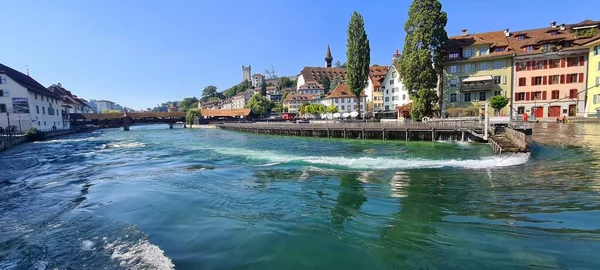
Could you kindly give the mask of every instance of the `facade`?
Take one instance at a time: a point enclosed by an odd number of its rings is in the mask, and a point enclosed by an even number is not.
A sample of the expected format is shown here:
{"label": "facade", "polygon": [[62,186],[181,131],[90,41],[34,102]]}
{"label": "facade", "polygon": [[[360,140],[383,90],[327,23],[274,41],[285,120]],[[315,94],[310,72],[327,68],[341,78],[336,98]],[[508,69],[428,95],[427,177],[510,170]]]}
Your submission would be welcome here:
{"label": "facade", "polygon": [[115,103],[111,101],[105,100],[98,100],[97,102],[96,100],[97,111],[98,113],[102,113],[102,111],[107,110],[114,110],[115,108]]}
{"label": "facade", "polygon": [[49,91],[57,94],[62,102],[61,108],[62,120],[62,128],[66,129],[70,129],[70,121],[69,114],[76,113],[94,113],[94,111],[90,105],[83,99],[79,98],[63,87],[61,83],[51,85],[48,89]]}
{"label": "facade", "polygon": [[221,104],[221,109],[223,109],[227,110],[232,109],[232,100],[230,99],[226,99],[228,100],[224,100]]}
{"label": "facade", "polygon": [[383,81],[386,76],[388,72],[389,68],[388,66],[374,66],[370,67],[368,83],[363,91],[367,96],[366,100],[367,104],[367,112],[380,112],[384,110],[384,94],[381,88],[382,84],[386,84]]}
{"label": "facade", "polygon": [[317,83],[326,76],[329,80],[333,82],[336,76],[341,80],[345,80],[346,74],[346,68],[322,67],[304,67],[297,79],[297,91],[303,85],[310,83]]}
{"label": "facade", "polygon": [[246,81],[251,82],[251,65],[250,65],[247,67],[246,67],[242,65],[242,82]]}
{"label": "facade", "polygon": [[323,95],[325,91],[324,87],[319,83],[318,82],[310,81],[299,87],[297,92],[300,94],[316,94]]}
{"label": "facade", "polygon": [[17,131],[24,131],[31,126],[42,130],[63,129],[63,122],[61,109],[62,103],[60,96],[50,91],[39,83],[29,76],[22,73],[7,66],[0,64],[0,126],[4,129],[10,126],[10,129]]}
{"label": "facade", "polygon": [[[444,113],[448,108],[455,107],[464,108],[474,106],[481,107],[492,96],[500,95],[511,98],[513,54],[515,53],[508,40],[510,33],[503,31],[469,34],[464,29],[462,35],[450,38],[450,50],[444,65],[444,78],[442,87],[444,92],[442,105]],[[501,113],[508,114],[511,106],[507,106]]]}
{"label": "facade", "polygon": [[260,88],[265,81],[265,76],[261,74],[256,74],[252,75],[252,86],[256,88]]}
{"label": "facade", "polygon": [[389,69],[387,74],[383,81],[385,83],[381,87],[381,91],[383,94],[383,112],[395,112],[398,107],[406,105],[410,103],[410,99],[409,92],[403,84],[400,78],[398,68],[395,62]]}
{"label": "facade", "polygon": [[231,104],[231,109],[243,109],[250,99],[254,93],[252,90],[249,90],[244,92],[236,94],[232,99]]}
{"label": "facade", "polygon": [[[358,111],[357,105],[358,101],[356,97],[350,92],[348,86],[344,82],[339,85],[320,102],[327,107],[332,105],[337,107],[339,113],[348,113]],[[360,111],[363,116],[366,112],[366,96],[363,92],[361,99]]]}
{"label": "facade", "polygon": [[589,50],[589,54],[588,58],[589,60],[587,76],[588,77],[587,84],[588,89],[587,92],[587,99],[586,108],[585,112],[587,117],[600,117],[600,39],[588,44]]}
{"label": "facade", "polygon": [[267,96],[268,99],[273,102],[280,102],[282,98],[282,94],[277,93],[273,92],[275,93],[268,93]]}
{"label": "facade", "polygon": [[321,95],[317,94],[288,94],[285,99],[283,105],[286,109],[287,108],[289,113],[299,113],[299,109],[302,104],[306,102],[310,104],[317,104],[321,103]]}

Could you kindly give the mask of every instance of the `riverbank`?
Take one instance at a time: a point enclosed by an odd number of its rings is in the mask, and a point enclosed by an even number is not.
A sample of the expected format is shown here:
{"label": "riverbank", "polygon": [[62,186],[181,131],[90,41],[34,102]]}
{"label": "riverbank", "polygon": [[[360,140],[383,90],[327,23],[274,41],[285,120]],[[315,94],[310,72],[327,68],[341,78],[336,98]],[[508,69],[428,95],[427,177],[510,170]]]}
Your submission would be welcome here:
{"label": "riverbank", "polygon": [[[23,143],[27,142],[27,137],[23,134],[18,134],[20,135],[6,136],[0,137],[0,152]],[[44,132],[44,139],[52,138],[60,136],[69,135],[71,134],[83,132],[78,130],[58,130],[52,131]]]}

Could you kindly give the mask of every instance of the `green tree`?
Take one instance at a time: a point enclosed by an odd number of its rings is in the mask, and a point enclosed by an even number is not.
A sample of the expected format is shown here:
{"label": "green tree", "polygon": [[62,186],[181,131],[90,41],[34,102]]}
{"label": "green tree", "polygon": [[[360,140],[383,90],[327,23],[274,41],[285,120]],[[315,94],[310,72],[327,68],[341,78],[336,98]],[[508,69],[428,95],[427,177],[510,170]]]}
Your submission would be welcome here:
{"label": "green tree", "polygon": [[506,97],[499,95],[495,96],[492,96],[489,101],[490,102],[490,106],[494,109],[496,114],[502,110],[502,109],[508,105],[509,101],[510,100]]}
{"label": "green tree", "polygon": [[346,63],[342,63],[338,60],[337,60],[334,65],[334,67],[339,68],[346,68]]}
{"label": "green tree", "polygon": [[101,113],[105,114],[114,113],[121,113],[123,112],[119,110],[115,110],[105,109],[106,110],[102,110]]}
{"label": "green tree", "polygon": [[331,82],[331,81],[328,76],[324,75],[323,78],[322,76],[318,82],[325,88],[322,89],[328,90],[330,88]]}
{"label": "green tree", "polygon": [[347,59],[346,82],[350,90],[355,96],[357,100],[357,105],[359,116],[360,117],[361,108],[360,97],[364,88],[367,86],[369,72],[370,58],[370,47],[368,38],[364,28],[364,21],[362,16],[358,13],[354,12],[350,20],[347,32],[347,48],[346,55]]}
{"label": "green tree", "polygon": [[328,106],[327,107],[325,110],[326,113],[336,113],[338,112],[338,108],[335,105],[331,104],[332,105]]}
{"label": "green tree", "polygon": [[333,81],[330,85],[329,89],[326,89],[327,93],[330,92],[332,92],[341,82],[341,81],[340,77],[336,75],[333,80]]}
{"label": "green tree", "polygon": [[259,94],[254,94],[251,98],[246,106],[248,108],[252,110],[254,114],[259,115],[257,116],[263,117],[270,111],[274,104],[267,98],[266,97]]}
{"label": "green tree", "polygon": [[278,88],[279,90],[292,87],[294,82],[287,77],[280,77],[278,80]]}
{"label": "green tree", "polygon": [[260,93],[262,96],[266,96],[267,94],[267,87],[265,83],[262,83],[261,86]]}
{"label": "green tree", "polygon": [[187,111],[186,118],[186,123],[190,125],[191,125],[194,123],[194,119],[201,116],[200,110],[196,109],[191,109]]}
{"label": "green tree", "polygon": [[[179,102],[178,106],[181,111],[186,112],[190,109],[195,108],[197,108],[198,99],[196,97],[193,97],[189,98],[185,98],[180,102]],[[215,94],[216,92],[216,87],[215,89]],[[194,105],[195,103],[195,107]]]}
{"label": "green tree", "polygon": [[306,113],[306,107],[311,104],[310,103],[306,101],[302,103],[298,108],[298,110],[300,113],[302,115]]}
{"label": "green tree", "polygon": [[281,113],[285,111],[284,110],[283,103],[279,102],[277,102],[272,109],[273,112]]}
{"label": "green tree", "polygon": [[[414,0],[409,10],[409,17],[405,23],[404,28],[406,33],[405,42],[402,55],[399,61],[400,74],[404,84],[410,90],[412,102],[411,113],[411,119],[420,119],[424,116],[428,116],[432,115],[433,107],[438,101],[438,97],[437,93],[430,93],[436,88],[438,80],[441,81],[443,73],[443,68],[442,64],[448,43],[448,38],[445,29],[447,22],[447,14],[442,10],[442,6],[438,0]],[[440,93],[443,93],[443,89],[441,89]]]}
{"label": "green tree", "polygon": [[202,94],[202,98],[205,98],[217,96],[217,87],[213,85],[209,85],[204,88]]}

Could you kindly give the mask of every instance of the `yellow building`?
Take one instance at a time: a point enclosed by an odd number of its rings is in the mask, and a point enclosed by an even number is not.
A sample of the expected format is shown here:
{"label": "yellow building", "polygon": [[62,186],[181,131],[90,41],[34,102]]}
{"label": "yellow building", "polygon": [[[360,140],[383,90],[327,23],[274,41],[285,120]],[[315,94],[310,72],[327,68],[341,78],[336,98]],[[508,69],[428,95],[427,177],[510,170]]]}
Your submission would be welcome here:
{"label": "yellow building", "polygon": [[590,49],[588,67],[588,74],[587,76],[588,80],[587,85],[588,89],[587,94],[587,102],[585,111],[587,116],[591,117],[595,116],[600,117],[600,39],[597,40],[589,44]]}
{"label": "yellow building", "polygon": [[[444,67],[444,79],[443,83],[444,95],[443,109],[451,116],[456,110],[451,108],[473,108],[482,106],[491,96],[502,95],[510,99],[512,95],[512,81],[513,51],[507,39],[508,31],[500,31],[472,34],[468,34],[464,29],[461,35],[450,38],[450,49]],[[500,112],[507,116],[510,112],[510,103]],[[488,111],[491,115],[494,110]]]}

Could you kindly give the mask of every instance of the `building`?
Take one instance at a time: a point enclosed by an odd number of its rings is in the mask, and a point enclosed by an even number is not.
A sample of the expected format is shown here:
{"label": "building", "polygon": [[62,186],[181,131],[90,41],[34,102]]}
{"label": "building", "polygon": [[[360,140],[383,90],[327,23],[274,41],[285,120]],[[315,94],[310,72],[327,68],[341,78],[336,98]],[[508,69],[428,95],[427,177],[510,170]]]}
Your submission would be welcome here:
{"label": "building", "polygon": [[246,81],[251,82],[251,65],[250,65],[247,67],[246,67],[242,65],[242,82]]}
{"label": "building", "polygon": [[400,56],[397,49],[392,59],[392,64],[389,68],[387,73],[383,81],[384,83],[381,87],[381,91],[383,94],[383,112],[388,113],[396,113],[396,109],[401,106],[404,106],[410,103],[410,94],[407,88],[403,84],[399,75],[399,70],[397,62]]}
{"label": "building", "polygon": [[[358,101],[355,95],[350,92],[348,87],[345,83],[341,83],[330,93],[322,99],[321,104],[328,106],[334,105],[333,106],[337,107],[339,113],[348,113],[358,111],[357,105]],[[360,98],[361,98],[361,103],[360,108],[361,114],[363,117],[366,112],[365,108],[367,95],[363,93]]]}
{"label": "building", "polygon": [[243,109],[254,94],[253,90],[248,90],[237,94],[232,98],[231,103],[231,109]]}
{"label": "building", "polygon": [[267,96],[268,99],[273,102],[281,102],[282,96],[282,94],[274,92],[272,93],[268,93]]}
{"label": "building", "polygon": [[367,104],[367,112],[380,112],[384,110],[384,94],[381,88],[381,86],[386,84],[383,81],[388,73],[389,67],[387,66],[371,66],[369,73],[368,83],[363,91],[367,96],[366,100]]}
{"label": "building", "polygon": [[293,113],[298,113],[299,111],[300,106],[304,103],[314,104],[318,104],[321,103],[321,95],[317,94],[288,94],[285,99],[283,105],[286,108],[288,108],[288,112]]}
{"label": "building", "polygon": [[568,25],[563,24],[558,25],[553,21],[548,27],[511,33],[506,35],[516,53],[515,59],[513,87],[514,91],[513,100],[513,108],[518,115],[526,113],[537,119],[547,117],[554,118],[566,116],[572,117],[585,115],[585,101],[586,97],[589,49],[582,45],[600,37],[600,33],[597,29],[599,22],[586,20],[580,23]]}
{"label": "building", "polygon": [[115,104],[114,102],[106,100],[98,100],[97,102],[96,100],[97,112],[100,113],[101,113],[106,110],[114,110],[116,109]]}
{"label": "building", "polygon": [[265,81],[265,76],[261,74],[256,74],[252,75],[252,86],[256,88],[260,88]]}
{"label": "building", "polygon": [[587,100],[585,112],[587,117],[600,117],[600,38],[590,42],[587,46],[589,49],[587,79],[588,77],[587,84],[588,89],[587,92]]}
{"label": "building", "polygon": [[346,68],[335,68],[331,65],[333,60],[329,46],[328,46],[325,59],[325,67],[304,67],[297,79],[297,91],[302,86],[308,83],[318,83],[326,77],[331,81],[334,81],[335,77],[338,77],[341,81],[345,80],[346,72]]}
{"label": "building", "polygon": [[331,53],[330,46],[328,45],[325,58],[325,67],[330,68],[332,67],[333,58]]}
{"label": "building", "polygon": [[[472,34],[468,34],[466,30],[462,30],[462,35],[450,37],[450,48],[444,66],[444,79],[441,86],[444,92],[442,105],[443,112],[452,107],[464,108],[474,106],[479,107],[484,105],[485,101],[492,96],[500,95],[510,98],[511,94],[512,70],[514,50],[508,40],[510,35],[507,31],[500,31]],[[509,113],[509,106],[503,110],[504,115]]]}
{"label": "building", "polygon": [[10,126],[10,130],[23,131],[32,126],[41,130],[63,129],[63,122],[61,109],[62,103],[60,96],[49,90],[31,77],[9,67],[4,65],[0,64],[0,126],[4,129]]}
{"label": "building", "polygon": [[227,100],[223,100],[220,107],[221,109],[228,110],[232,109],[232,99],[225,99]]}
{"label": "building", "polygon": [[76,113],[94,113],[93,109],[85,100],[80,98],[73,94],[68,90],[63,87],[61,83],[51,85],[48,89],[49,91],[57,94],[62,102],[61,108],[62,120],[62,128],[66,129],[70,129],[70,121],[69,114]]}
{"label": "building", "polygon": [[297,91],[299,95],[300,94],[315,94],[324,95],[325,91],[324,87],[320,83],[312,81],[310,81],[299,87]]}

